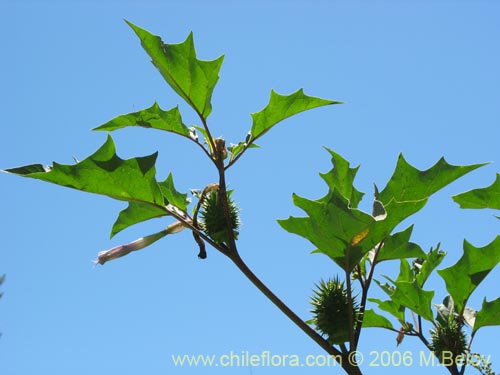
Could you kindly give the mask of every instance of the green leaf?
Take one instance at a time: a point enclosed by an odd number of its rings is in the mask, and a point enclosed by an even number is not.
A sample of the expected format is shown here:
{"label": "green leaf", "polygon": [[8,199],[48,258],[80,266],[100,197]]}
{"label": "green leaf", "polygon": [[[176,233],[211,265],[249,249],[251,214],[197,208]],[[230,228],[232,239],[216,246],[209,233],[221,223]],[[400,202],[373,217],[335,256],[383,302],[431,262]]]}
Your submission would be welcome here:
{"label": "green leaf", "polygon": [[93,155],[74,165],[59,164],[54,162],[52,167],[45,168],[39,164],[9,169],[5,172],[12,173],[53,183],[82,191],[104,195],[120,200],[145,203],[162,207],[164,203],[163,197],[155,178],[155,164],[157,153],[144,157],[140,157],[124,160],[118,157],[115,151],[115,145],[110,135],[105,142]]}
{"label": "green leaf", "polygon": [[165,181],[159,182],[159,186],[163,195],[166,200],[166,204],[170,203],[172,205],[176,207],[185,212],[187,211],[187,208],[190,202],[187,197],[187,194],[178,192],[175,188],[172,174],[170,173]]}
{"label": "green leaf", "polygon": [[165,209],[160,207],[142,203],[136,202],[129,202],[128,207],[120,212],[119,215],[112,228],[110,237],[111,238],[121,231],[129,227],[138,223],[146,221],[150,219],[170,215]]}
{"label": "green leaf", "polygon": [[251,142],[252,142],[263,135],[275,125],[283,120],[301,112],[318,107],[333,104],[340,104],[341,102],[329,100],[308,96],[304,94],[302,88],[294,93],[287,95],[280,95],[273,90],[271,91],[270,100],[267,106],[259,112],[251,114],[253,121],[251,129]]}
{"label": "green leaf", "polygon": [[372,327],[376,327],[394,329],[392,323],[386,318],[385,317],[378,314],[374,312],[374,310],[370,309],[364,311],[363,318],[362,327],[365,328]]}
{"label": "green leaf", "polygon": [[400,270],[396,283],[399,282],[412,282],[414,279],[414,275],[412,271],[411,270],[409,263],[406,259],[401,259],[400,262]]}
{"label": "green leaf", "polygon": [[283,220],[278,220],[279,224],[287,231],[304,237],[319,248],[313,252],[326,254],[340,266],[351,271],[362,257],[388,236],[400,222],[423,207],[427,203],[425,199],[418,201],[397,202],[393,199],[385,207],[387,214],[383,220],[377,220],[371,215],[352,207],[350,201],[343,194],[347,195],[355,202],[360,199],[360,193],[352,185],[354,177],[356,171],[349,168],[345,161],[336,153],[331,160],[335,163],[334,169],[324,176],[325,181],[330,187],[329,193],[323,198],[313,201],[294,195],[293,199],[295,204],[307,213],[308,217],[299,218],[293,217]]}
{"label": "green leaf", "polygon": [[403,231],[391,235],[385,240],[383,245],[377,256],[377,263],[388,260],[425,257],[425,254],[421,248],[421,247],[416,244],[409,241],[413,229],[413,225]]}
{"label": "green leaf", "polygon": [[482,208],[500,209],[500,174],[496,174],[496,179],[493,184],[487,187],[483,188],[476,189],[453,196],[453,200],[460,205],[461,208],[484,209]]}
{"label": "green leaf", "polygon": [[499,298],[488,303],[485,298],[483,301],[482,308],[477,313],[474,326],[472,331],[475,332],[480,328],[486,326],[496,326],[500,325],[500,298]]}
{"label": "green leaf", "polygon": [[396,303],[391,300],[388,300],[384,301],[374,298],[368,298],[368,300],[377,304],[379,309],[388,312],[396,318],[399,322],[403,324],[405,321],[405,310],[404,306],[401,305]]}
{"label": "green leaf", "polygon": [[390,180],[379,196],[379,200],[386,204],[393,199],[400,202],[407,201],[413,201],[425,199],[460,177],[486,164],[478,164],[466,166],[455,166],[448,164],[443,157],[433,166],[425,171],[421,171],[410,165],[400,153],[396,168]]}
{"label": "green leaf", "polygon": [[431,302],[434,295],[434,291],[426,291],[422,290],[415,278],[407,260],[402,258],[400,265],[400,272],[396,281],[391,280],[388,276],[383,276],[394,285],[383,284],[376,280],[375,281],[391,298],[391,300],[382,302],[378,300],[372,300],[379,304],[379,308],[389,312],[396,317],[400,322],[404,323],[404,311],[406,307],[430,321],[433,321],[431,306]]}
{"label": "green leaf", "polygon": [[279,224],[286,230],[306,238],[318,247],[317,251],[327,255],[344,269],[351,271],[364,255],[376,244],[372,243],[365,244],[363,234],[369,232],[375,221],[372,216],[356,209],[350,209],[347,201],[336,189],[331,194],[329,202],[309,200],[294,194],[293,198],[294,204],[302,209],[308,214],[308,218],[297,218],[291,217],[285,220],[278,220]]}
{"label": "green leaf", "polygon": [[421,288],[416,280],[410,282],[406,281],[396,281],[395,284],[396,287],[391,297],[392,301],[396,304],[402,305],[418,314],[428,321],[434,321],[431,306],[432,299],[434,295],[434,291],[426,291]]}
{"label": "green leaf", "polygon": [[172,89],[179,95],[202,117],[206,119],[210,115],[212,108],[211,99],[214,88],[219,78],[219,73],[223,60],[223,56],[211,61],[197,60],[196,53],[192,33],[190,33],[186,40],[179,44],[165,44],[159,36],[154,35],[143,29],[127,21],[126,22],[133,29],[141,41],[141,45],[151,58],[152,62]]}
{"label": "green leaf", "polygon": [[[164,208],[136,202],[130,202],[128,207],[121,211],[116,221],[113,226],[111,233],[111,237],[130,226],[147,220],[164,216],[171,215]],[[164,204],[174,206],[183,212],[186,212],[189,201],[187,198],[187,194],[181,193],[175,189],[172,174],[170,173],[166,180],[158,183],[159,186],[164,198]]]}
{"label": "green leaf", "polygon": [[[484,165],[480,164],[465,166],[455,166],[448,164],[443,157],[433,166],[425,171],[421,171],[410,165],[404,158],[400,153],[394,173],[384,189],[380,193],[378,198],[384,205],[387,211],[387,217],[395,216],[401,218],[409,216],[408,213],[399,212],[400,207],[395,205],[391,205],[391,202],[421,202],[420,207],[414,213],[425,206],[428,198],[433,194],[467,173]],[[404,205],[401,208],[407,209]]]}
{"label": "green leaf", "polygon": [[416,278],[421,288],[422,287],[434,269],[441,263],[444,258],[446,254],[444,251],[440,250],[438,245],[436,249],[430,249],[429,253],[422,258],[420,258],[422,262],[419,265],[419,269]]}
{"label": "green leaf", "polygon": [[455,265],[437,272],[445,281],[447,290],[452,297],[459,312],[464,308],[471,294],[487,275],[500,261],[500,236],[498,236],[492,242],[484,247],[480,248],[475,247],[465,240],[463,245],[464,253]]}
{"label": "green leaf", "polygon": [[[336,189],[349,201],[349,206],[356,209],[364,194],[357,190],[353,185],[355,177],[359,168],[359,166],[355,168],[350,168],[349,162],[333,151],[327,148],[324,148],[331,154],[332,159],[331,159],[333,167],[328,173],[320,173],[320,175],[327,184],[329,186],[330,192]],[[328,194],[323,200],[328,201]]]}
{"label": "green leaf", "polygon": [[102,125],[92,130],[112,131],[126,127],[133,126],[137,126],[145,128],[152,128],[171,132],[190,138],[190,133],[188,128],[182,121],[178,107],[175,107],[167,111],[162,110],[159,105],[155,102],[151,107],[137,112],[121,115]]}

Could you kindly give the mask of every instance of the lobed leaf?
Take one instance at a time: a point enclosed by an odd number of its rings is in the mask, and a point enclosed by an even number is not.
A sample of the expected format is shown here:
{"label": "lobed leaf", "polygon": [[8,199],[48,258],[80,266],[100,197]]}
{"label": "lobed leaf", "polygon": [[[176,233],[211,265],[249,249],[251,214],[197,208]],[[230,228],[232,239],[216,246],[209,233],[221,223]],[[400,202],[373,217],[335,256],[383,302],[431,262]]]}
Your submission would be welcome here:
{"label": "lobed leaf", "polygon": [[128,207],[123,210],[119,213],[118,217],[113,226],[111,232],[111,238],[121,231],[135,224],[149,220],[153,218],[157,218],[169,215],[169,213],[163,208],[156,206],[148,204],[137,202],[129,202]]}
{"label": "lobed leaf", "polygon": [[[304,237],[319,248],[313,252],[326,254],[340,266],[350,272],[368,252],[389,236],[392,231],[401,221],[419,210],[425,205],[427,199],[399,202],[392,199],[385,205],[383,219],[376,218],[355,208],[351,207],[351,201],[355,203],[361,199],[361,193],[356,190],[353,185],[356,169],[351,169],[346,161],[337,154],[332,154],[333,169],[322,177],[329,186],[329,193],[324,197],[314,201],[294,195],[293,199],[295,204],[307,213],[309,217],[299,218],[293,217],[283,220],[278,220],[279,224],[287,231]],[[413,247],[415,254],[421,254]],[[349,196],[350,200],[345,195]]]}
{"label": "lobed leaf", "polygon": [[482,208],[500,209],[500,174],[496,174],[496,180],[490,186],[483,188],[476,189],[453,196],[453,200],[460,205],[461,208],[484,209]]}
{"label": "lobed leaf", "polygon": [[153,64],[159,71],[163,77],[176,93],[182,97],[199,115],[205,119],[209,116],[212,110],[211,99],[214,88],[219,78],[219,73],[223,60],[223,56],[211,61],[198,60],[196,54],[192,32],[183,43],[175,44],[165,44],[159,36],[154,35],[147,31],[127,21],[126,22],[132,28],[141,41],[141,45],[151,58]]}
{"label": "lobed leaf", "polygon": [[444,251],[440,250],[439,246],[435,249],[431,249],[428,254],[427,254],[422,258],[423,262],[421,263],[420,268],[416,276],[416,278],[421,288],[422,287],[434,269],[441,263],[444,258],[446,254]]}
{"label": "lobed leaf", "polygon": [[[359,168],[359,166],[355,168],[350,168],[350,163],[341,156],[328,148],[324,148],[330,153],[332,157],[331,161],[332,161],[333,168],[326,173],[320,173],[321,178],[329,185],[330,192],[336,189],[340,192],[341,195],[348,199],[350,208],[356,208],[361,200],[364,194],[356,189],[353,184],[356,175]],[[328,194],[323,200],[328,201]]]}
{"label": "lobed leaf", "polygon": [[409,241],[413,229],[413,225],[402,231],[394,234],[387,237],[377,257],[377,263],[388,260],[423,257],[425,254],[419,245],[416,244]]}
{"label": "lobed leaf", "polygon": [[281,95],[272,90],[271,93],[268,105],[262,110],[256,113],[251,114],[253,121],[250,133],[252,142],[263,135],[279,122],[294,115],[317,107],[334,104],[341,104],[341,102],[323,99],[305,95],[301,89],[294,93],[287,95]]}
{"label": "lobed leaf", "polygon": [[392,324],[388,319],[383,316],[376,313],[373,309],[369,309],[364,311],[363,318],[362,327],[365,328],[372,327],[376,327],[394,329]]}
{"label": "lobed leaf", "polygon": [[400,153],[396,168],[390,180],[386,186],[380,193],[379,198],[384,204],[388,202],[392,199],[399,201],[408,201],[425,199],[446,186],[460,177],[486,164],[485,163],[466,166],[456,166],[448,164],[443,157],[433,166],[425,171],[421,171],[410,165]]}
{"label": "lobed leaf", "polygon": [[294,204],[302,209],[308,214],[308,218],[297,218],[291,217],[285,220],[278,220],[279,224],[286,230],[299,235],[309,240],[319,249],[314,252],[324,253],[344,269],[351,271],[359,262],[365,253],[369,251],[375,244],[372,238],[368,244],[364,236],[361,240],[355,238],[362,233],[369,233],[375,222],[372,216],[356,209],[349,208],[348,201],[335,189],[331,194],[328,202],[322,201],[314,201],[302,198],[294,194],[293,198]]}
{"label": "lobed leaf", "polygon": [[475,332],[480,328],[486,326],[496,326],[500,325],[500,298],[499,298],[490,302],[486,301],[486,299],[483,300],[482,308],[478,311],[476,316],[475,321],[473,328],[473,332]]}
{"label": "lobed leaf", "polygon": [[92,130],[107,131],[112,131],[126,127],[135,126],[157,129],[175,133],[186,137],[190,137],[190,132],[188,127],[183,122],[178,107],[175,107],[167,111],[162,110],[156,102],[150,107],[140,111],[119,116]]}
{"label": "lobed leaf", "polygon": [[[121,211],[113,226],[111,233],[111,237],[112,237],[119,232],[135,224],[159,217],[170,215],[163,207],[154,206],[137,202],[130,202],[127,208]],[[164,199],[164,205],[170,205],[174,206],[183,212],[185,212],[189,203],[187,198],[187,194],[178,192],[174,186],[172,174],[170,173],[166,180],[158,183]]]}
{"label": "lobed leaf", "polygon": [[188,198],[186,193],[182,193],[178,192],[175,188],[172,174],[170,173],[165,181],[157,183],[158,184],[165,199],[165,204],[170,204],[176,207],[185,212],[187,211],[187,208],[190,202]]}
{"label": "lobed leaf", "polygon": [[383,301],[375,298],[368,298],[368,300],[377,304],[379,309],[388,312],[396,318],[400,323],[404,323],[405,321],[405,310],[404,306],[401,305],[390,300]]}
{"label": "lobed leaf", "polygon": [[500,261],[500,236],[498,236],[491,243],[481,248],[477,248],[465,240],[463,245],[464,253],[455,265],[437,272],[445,281],[447,290],[452,297],[458,311],[461,312],[464,308],[471,294],[487,275]]}
{"label": "lobed leaf", "polygon": [[39,164],[30,165],[6,170],[7,172],[41,180],[82,191],[104,195],[120,200],[144,203],[161,207],[165,204],[163,197],[155,178],[155,164],[157,153],[144,157],[140,157],[124,160],[117,156],[113,139],[109,135],[106,141],[95,153],[83,160],[73,165],[65,165],[54,162],[52,167],[45,168]]}
{"label": "lobed leaf", "polygon": [[397,305],[398,304],[404,306],[413,311],[427,320],[432,322],[434,320],[431,308],[432,299],[434,295],[434,291],[426,291],[421,288],[416,280],[412,281],[395,281],[395,290],[391,297],[392,301]]}
{"label": "lobed leaf", "polygon": [[398,206],[392,206],[391,212],[388,207],[391,201],[402,202],[422,202],[421,208],[425,205],[428,198],[433,194],[467,173],[484,165],[480,164],[465,166],[456,166],[448,164],[443,157],[433,166],[425,171],[421,171],[410,165],[400,153],[394,173],[384,189],[380,193],[378,198],[386,207],[388,217],[395,215],[398,216],[406,216],[397,211]]}

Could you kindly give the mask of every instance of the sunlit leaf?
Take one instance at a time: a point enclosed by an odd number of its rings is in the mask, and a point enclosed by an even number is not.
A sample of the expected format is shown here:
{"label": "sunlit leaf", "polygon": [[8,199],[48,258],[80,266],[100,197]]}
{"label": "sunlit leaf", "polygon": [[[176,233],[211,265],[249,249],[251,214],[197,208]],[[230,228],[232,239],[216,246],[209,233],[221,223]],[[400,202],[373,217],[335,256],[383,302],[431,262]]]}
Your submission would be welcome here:
{"label": "sunlit leaf", "polygon": [[454,196],[453,200],[460,205],[461,208],[466,208],[481,209],[483,208],[500,209],[500,174],[497,174],[494,183],[487,187],[483,188],[476,189],[463,193]]}
{"label": "sunlit leaf", "polygon": [[404,158],[400,153],[394,173],[384,189],[380,193],[378,198],[384,205],[387,211],[387,217],[394,215],[399,216],[402,214],[397,212],[398,206],[390,206],[391,201],[404,202],[418,201],[423,203],[420,208],[424,206],[428,198],[433,194],[457,179],[473,170],[486,164],[478,164],[466,166],[456,166],[448,164],[443,157],[433,166],[425,171],[421,171],[410,165]]}
{"label": "sunlit leaf", "polygon": [[434,291],[426,291],[421,288],[416,280],[410,282],[404,281],[396,281],[395,286],[395,290],[391,298],[394,303],[404,306],[421,316],[428,321],[432,321],[434,320],[431,308],[432,299],[434,295]]}
{"label": "sunlit leaf", "polygon": [[316,251],[327,255],[343,268],[351,271],[367,251],[375,245],[374,243],[365,243],[366,239],[355,245],[350,245],[356,236],[373,226],[375,221],[372,216],[356,209],[350,209],[347,200],[335,189],[331,194],[328,202],[310,200],[294,195],[293,199],[294,203],[308,214],[308,218],[297,218],[291,217],[285,220],[278,220],[279,224],[286,230],[306,238],[319,248]]}
{"label": "sunlit leaf", "polygon": [[441,263],[444,258],[446,254],[444,251],[440,250],[438,245],[436,249],[431,249],[424,257],[420,258],[422,262],[420,264],[418,272],[416,278],[420,286],[422,287],[434,269]]}
{"label": "sunlit leaf", "polygon": [[129,202],[128,207],[120,212],[117,219],[114,224],[111,231],[111,237],[112,237],[121,231],[129,227],[138,223],[146,221],[150,219],[165,216],[169,214],[165,209],[155,206],[138,202]]}
{"label": "sunlit leaf", "polygon": [[308,96],[304,94],[302,88],[294,93],[287,95],[281,95],[272,90],[271,93],[268,105],[261,111],[251,115],[253,120],[251,131],[251,140],[252,142],[263,135],[275,125],[283,120],[301,112],[318,107],[333,104],[340,104],[341,102],[329,100]]}
{"label": "sunlit leaf", "polygon": [[443,157],[433,166],[425,171],[421,171],[410,165],[400,153],[396,168],[391,178],[385,188],[380,193],[379,198],[385,205],[392,199],[399,201],[421,200],[429,197],[433,194],[457,179],[473,170],[474,170],[486,164],[478,164],[466,166],[456,166],[448,164]]}
{"label": "sunlit leaf", "polygon": [[465,240],[463,246],[464,252],[461,258],[452,267],[437,271],[446,283],[446,287],[454,301],[458,311],[462,311],[470,296],[476,288],[488,274],[500,261],[500,236],[498,236],[491,243],[481,248],[477,248]]}
{"label": "sunlit leaf", "polygon": [[382,301],[382,300],[374,298],[368,298],[369,301],[377,304],[379,309],[380,309],[389,313],[395,317],[399,322],[403,323],[405,320],[405,310],[404,306],[401,305],[396,303],[391,300]]}
{"label": "sunlit leaf", "polygon": [[291,217],[285,220],[279,220],[280,225],[286,230],[304,237],[318,247],[314,252],[326,254],[344,269],[352,270],[362,257],[382,241],[389,241],[385,256],[382,250],[382,259],[397,259],[405,256],[405,250],[416,257],[425,255],[418,246],[408,242],[410,231],[394,238],[389,237],[393,229],[406,218],[420,210],[426,203],[429,196],[456,179],[481,165],[463,166],[452,166],[442,159],[431,168],[425,171],[420,171],[408,164],[401,155],[393,175],[384,190],[379,194],[376,188],[376,198],[381,205],[377,219],[352,207],[349,200],[357,202],[362,195],[352,186],[356,170],[350,169],[348,163],[338,155],[330,151],[334,168],[328,174],[322,176],[329,185],[330,190],[327,196],[315,201],[310,200],[294,195],[294,203],[308,214],[308,217]]}
{"label": "sunlit leaf", "polygon": [[477,313],[474,326],[473,327],[473,331],[476,332],[480,328],[486,326],[496,326],[500,325],[500,297],[495,300],[489,302],[484,299],[481,309]]}
{"label": "sunlit leaf", "polygon": [[39,164],[5,170],[8,172],[53,183],[82,191],[104,195],[120,200],[146,203],[163,207],[164,199],[155,178],[155,164],[157,153],[144,157],[140,157],[123,160],[117,156],[113,139],[109,135],[106,141],[93,155],[73,165],[65,165],[54,162],[52,167],[45,168]]}
{"label": "sunlit leaf", "polygon": [[374,310],[370,309],[364,311],[363,318],[362,327],[364,328],[373,327],[377,327],[393,329],[393,325],[392,324],[388,319],[381,315],[377,314]]}
{"label": "sunlit leaf", "polygon": [[[151,219],[169,215],[171,214],[162,207],[154,206],[138,202],[130,202],[127,208],[121,211],[116,221],[113,226],[111,233],[111,237],[130,226]],[[172,174],[169,174],[166,180],[158,183],[161,191],[164,197],[164,204],[174,206],[183,212],[185,212],[189,203],[187,198],[187,194],[181,193],[176,190],[174,186]]]}
{"label": "sunlit leaf", "polygon": [[396,278],[396,283],[399,282],[412,282],[414,279],[414,274],[411,270],[409,263],[406,259],[401,259],[400,262],[400,270],[397,280]]}
{"label": "sunlit leaf", "polygon": [[190,201],[189,200],[186,193],[181,193],[175,189],[173,178],[172,174],[170,173],[165,181],[158,183],[162,193],[166,200],[166,204],[168,203],[176,207],[185,212]]}
{"label": "sunlit leaf", "polygon": [[154,35],[147,31],[127,21],[126,21],[138,36],[141,41],[142,46],[151,58],[152,62],[173,90],[178,94],[201,116],[206,119],[210,115],[212,108],[211,99],[214,88],[219,78],[219,73],[223,60],[223,56],[211,61],[198,60],[196,54],[192,32],[183,43],[175,44],[165,44],[159,36]]}
{"label": "sunlit leaf", "polygon": [[[349,204],[351,208],[357,208],[358,205],[364,194],[357,190],[354,186],[354,179],[359,168],[359,166],[355,168],[350,168],[349,162],[339,155],[326,147],[326,150],[330,153],[332,157],[331,161],[333,166],[331,170],[326,173],[319,174],[328,185],[331,192],[336,188],[343,196],[349,200]],[[324,200],[328,200],[328,196],[322,199]]]}
{"label": "sunlit leaf", "polygon": [[179,134],[186,137],[190,137],[190,132],[187,126],[182,122],[181,115],[177,107],[175,107],[167,111],[162,110],[159,105],[155,102],[151,107],[137,112],[121,115],[102,125],[92,130],[112,131],[126,127],[137,126],[145,128],[150,128],[162,130]]}
{"label": "sunlit leaf", "polygon": [[405,230],[394,234],[387,237],[377,257],[377,262],[381,262],[386,260],[401,259],[422,257],[426,255],[421,248],[416,244],[409,241],[413,229],[413,225]]}

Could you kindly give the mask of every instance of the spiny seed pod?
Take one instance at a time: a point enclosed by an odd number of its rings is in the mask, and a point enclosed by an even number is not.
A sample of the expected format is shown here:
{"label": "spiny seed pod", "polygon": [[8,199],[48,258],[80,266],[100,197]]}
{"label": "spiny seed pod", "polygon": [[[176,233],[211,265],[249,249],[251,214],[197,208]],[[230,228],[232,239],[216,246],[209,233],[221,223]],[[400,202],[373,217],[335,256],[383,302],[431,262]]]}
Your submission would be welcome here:
{"label": "spiny seed pod", "polygon": [[[340,282],[337,277],[336,279],[324,281],[322,280],[316,286],[315,294],[311,299],[311,303],[313,307],[311,311],[314,315],[312,322],[316,325],[316,329],[328,337],[328,340],[331,345],[337,344],[341,344],[349,340],[349,332],[355,328],[349,326],[349,306],[347,290],[344,286],[344,282]],[[353,295],[352,300],[352,311],[353,323],[355,326],[359,319],[359,307]]]}
{"label": "spiny seed pod", "polygon": [[[222,203],[219,198],[219,191],[213,191],[206,195],[203,202],[201,215],[202,219],[202,227],[206,234],[212,238],[217,244],[228,243],[228,236],[226,222],[226,217],[225,219]],[[237,239],[239,233],[238,230],[240,223],[238,209],[230,196],[232,192],[230,190],[227,194],[230,220],[234,238]]]}
{"label": "spiny seed pod", "polygon": [[431,348],[440,360],[442,362],[445,357],[448,361],[451,356],[454,360],[457,356],[465,353],[467,346],[465,333],[462,329],[462,325],[454,318],[444,323],[438,323],[436,329],[431,331]]}

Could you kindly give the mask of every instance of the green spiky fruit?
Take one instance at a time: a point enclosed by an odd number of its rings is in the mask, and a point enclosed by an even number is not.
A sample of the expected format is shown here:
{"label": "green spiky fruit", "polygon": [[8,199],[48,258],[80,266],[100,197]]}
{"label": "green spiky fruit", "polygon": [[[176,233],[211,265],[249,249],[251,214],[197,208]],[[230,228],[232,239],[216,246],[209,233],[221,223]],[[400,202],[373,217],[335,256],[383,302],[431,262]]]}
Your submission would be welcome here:
{"label": "green spiky fruit", "polygon": [[349,306],[347,290],[342,282],[337,279],[331,279],[326,281],[321,280],[316,286],[315,294],[311,299],[311,303],[313,307],[311,311],[314,315],[311,322],[315,324],[317,330],[327,337],[330,344],[341,344],[349,340],[349,334],[354,328],[359,317],[359,307],[353,295],[352,300],[352,321],[354,326],[349,326]]}
{"label": "green spiky fruit", "polygon": [[[206,195],[202,205],[203,209],[201,213],[202,221],[202,225],[204,232],[218,244],[224,243],[228,244],[228,233],[222,203],[219,198],[219,191],[213,191]],[[237,207],[231,198],[231,191],[227,192],[230,221],[234,238],[237,239],[239,233],[238,230],[240,223],[239,216],[239,212]]]}
{"label": "green spiky fruit", "polygon": [[445,357],[448,362],[451,358],[455,359],[457,356],[465,353],[467,347],[466,336],[462,328],[462,324],[453,318],[448,321],[443,323],[438,323],[436,329],[431,330],[431,348],[440,360],[442,362]]}

